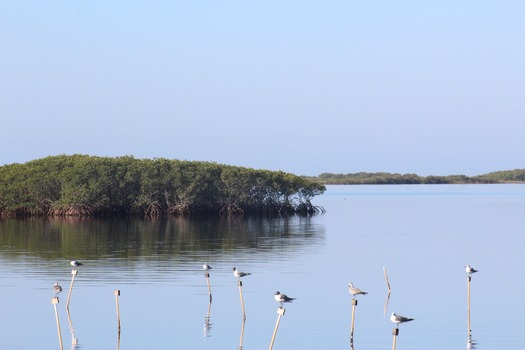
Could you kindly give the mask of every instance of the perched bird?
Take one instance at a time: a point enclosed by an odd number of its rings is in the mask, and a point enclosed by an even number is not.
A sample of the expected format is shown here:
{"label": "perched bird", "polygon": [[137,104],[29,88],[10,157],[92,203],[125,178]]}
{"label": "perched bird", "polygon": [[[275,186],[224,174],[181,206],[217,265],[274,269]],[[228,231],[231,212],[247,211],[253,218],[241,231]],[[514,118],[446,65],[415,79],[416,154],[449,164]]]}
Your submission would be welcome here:
{"label": "perched bird", "polygon": [[348,285],[348,289],[349,293],[353,296],[360,295],[365,295],[369,293],[365,292],[354,286],[352,282],[351,281]]}
{"label": "perched bird", "polygon": [[54,289],[55,295],[59,296],[57,295],[62,292],[62,287],[57,283],[59,282],[55,282],[54,287]]}
{"label": "perched bird", "polygon": [[236,267],[233,267],[233,273],[235,277],[239,278],[239,279],[248,275],[251,275],[251,273],[247,273],[238,271]]}
{"label": "perched bird", "polygon": [[71,266],[76,267],[82,266],[83,264],[76,260],[71,260],[70,262]]}
{"label": "perched bird", "polygon": [[414,320],[413,318],[403,317],[405,316],[397,315],[396,313],[392,313],[390,319],[392,322],[398,324],[408,322]]}
{"label": "perched bird", "polygon": [[466,272],[469,274],[475,273],[479,271],[475,269],[469,265],[466,265],[465,268]]}
{"label": "perched bird", "polygon": [[278,291],[276,291],[274,295],[275,300],[281,304],[281,306],[286,302],[291,302],[297,298],[288,297],[287,295],[283,294]]}
{"label": "perched bird", "polygon": [[204,264],[203,265],[203,270],[208,271],[212,269],[212,267],[206,263]]}

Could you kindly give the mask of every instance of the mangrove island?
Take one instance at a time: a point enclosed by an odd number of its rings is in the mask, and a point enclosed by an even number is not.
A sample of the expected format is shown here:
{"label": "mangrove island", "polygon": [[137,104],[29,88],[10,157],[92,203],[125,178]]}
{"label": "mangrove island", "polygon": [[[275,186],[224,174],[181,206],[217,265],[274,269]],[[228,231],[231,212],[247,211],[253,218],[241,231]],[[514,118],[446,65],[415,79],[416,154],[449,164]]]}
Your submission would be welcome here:
{"label": "mangrove island", "polygon": [[51,216],[116,216],[120,215],[152,217],[203,214],[209,215],[236,216],[248,214],[283,215],[309,215],[321,212],[323,208],[313,205],[311,199],[325,192],[325,186],[296,175],[279,171],[258,170],[206,162],[163,159],[139,159],[129,156],[111,158],[85,155],[60,155],[51,156],[21,164],[17,163],[0,166],[0,216],[6,217]]}

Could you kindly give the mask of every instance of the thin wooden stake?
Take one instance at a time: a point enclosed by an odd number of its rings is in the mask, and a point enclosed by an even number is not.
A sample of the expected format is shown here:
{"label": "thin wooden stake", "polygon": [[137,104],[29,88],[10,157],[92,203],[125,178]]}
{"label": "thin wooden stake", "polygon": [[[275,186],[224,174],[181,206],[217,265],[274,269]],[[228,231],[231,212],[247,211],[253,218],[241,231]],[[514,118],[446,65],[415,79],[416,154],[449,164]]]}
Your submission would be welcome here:
{"label": "thin wooden stake", "polygon": [[119,350],[120,346],[121,325],[120,318],[119,301],[120,291],[121,290],[115,290],[114,293],[116,301],[116,306],[117,324],[118,328],[117,339],[117,350]]}
{"label": "thin wooden stake", "polygon": [[396,342],[397,336],[399,333],[399,329],[397,327],[392,330],[393,338],[392,350],[395,350],[396,348]]}
{"label": "thin wooden stake", "polygon": [[384,275],[386,282],[388,290],[388,293],[384,308],[384,316],[386,316],[386,314],[390,297],[391,291],[391,289],[387,274],[386,268],[384,267],[383,266]]}
{"label": "thin wooden stake", "polygon": [[245,325],[245,319],[243,319],[241,330],[241,333],[239,343],[239,350],[242,350],[243,342],[244,333]]}
{"label": "thin wooden stake", "polygon": [[468,331],[468,338],[470,338],[471,334],[471,325],[470,306],[470,293],[471,275],[467,276],[467,305]]}
{"label": "thin wooden stake", "polygon": [[387,274],[386,268],[384,266],[383,268],[384,274],[388,290],[389,294],[391,291],[391,289]]}
{"label": "thin wooden stake", "polygon": [[241,304],[243,316],[244,321],[246,318],[244,303],[242,291],[242,281],[240,280],[238,280],[238,284],[240,297]]}
{"label": "thin wooden stake", "polygon": [[55,314],[57,327],[58,335],[59,340],[60,350],[63,350],[63,345],[61,332],[59,318],[57,309],[57,305],[59,302],[59,298],[57,297],[53,297],[51,300],[52,305],[53,303]]}
{"label": "thin wooden stake", "polygon": [[117,318],[118,332],[120,335],[121,325],[120,317],[119,302],[120,290],[116,290],[115,289],[114,294],[116,298],[116,312]]}
{"label": "thin wooden stake", "polygon": [[350,338],[351,346],[353,349],[353,345],[354,327],[355,311],[355,307],[356,307],[358,303],[357,299],[353,298],[355,299],[352,299],[352,310],[351,325]]}
{"label": "thin wooden stake", "polygon": [[208,271],[207,271],[204,273],[207,283],[208,290],[210,302],[211,304],[212,299],[212,295],[210,283],[210,275]]}
{"label": "thin wooden stake", "polygon": [[276,336],[280,322],[281,318],[285,313],[285,309],[281,307],[280,306],[277,310],[278,317],[271,341],[270,345],[269,350],[273,350],[273,346]]}
{"label": "thin wooden stake", "polygon": [[74,282],[75,277],[78,273],[78,270],[76,269],[72,269],[71,273],[72,275],[72,277],[68,294],[68,296],[66,304],[66,309],[69,310],[69,305],[72,292],[72,290]]}

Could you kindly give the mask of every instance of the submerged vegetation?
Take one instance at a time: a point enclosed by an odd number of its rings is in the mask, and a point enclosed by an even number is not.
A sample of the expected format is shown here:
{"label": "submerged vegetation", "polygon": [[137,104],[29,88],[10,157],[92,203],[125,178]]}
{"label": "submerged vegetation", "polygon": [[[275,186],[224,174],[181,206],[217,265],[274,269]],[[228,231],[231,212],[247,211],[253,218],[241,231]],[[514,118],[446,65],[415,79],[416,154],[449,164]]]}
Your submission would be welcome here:
{"label": "submerged vegetation", "polygon": [[470,177],[463,175],[433,176],[419,176],[415,174],[402,174],[381,172],[371,173],[364,172],[348,174],[343,174],[323,173],[317,177],[306,177],[308,180],[323,184],[379,184],[479,184],[502,183],[516,183],[525,182],[525,169],[517,169],[513,170],[493,172],[481,175]]}
{"label": "submerged vegetation", "polygon": [[115,215],[139,215],[149,217],[196,214],[236,215],[253,214],[285,215],[294,214],[309,215],[324,210],[312,204],[312,198],[326,191],[323,185],[289,173],[253,169],[202,162],[161,159],[136,159],[130,156],[113,158],[82,155],[61,155],[48,157],[21,164],[8,164],[0,167],[0,215],[13,217],[36,216],[92,216]]}

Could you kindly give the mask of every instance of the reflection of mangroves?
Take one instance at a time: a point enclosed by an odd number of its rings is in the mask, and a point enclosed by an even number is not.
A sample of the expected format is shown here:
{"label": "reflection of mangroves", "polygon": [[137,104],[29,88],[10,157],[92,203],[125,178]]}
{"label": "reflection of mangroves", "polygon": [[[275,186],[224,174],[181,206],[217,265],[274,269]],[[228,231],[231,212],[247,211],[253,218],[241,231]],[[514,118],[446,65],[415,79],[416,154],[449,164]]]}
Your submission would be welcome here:
{"label": "reflection of mangroves", "polygon": [[117,258],[124,258],[148,255],[181,255],[197,251],[218,250],[225,252],[242,247],[246,248],[271,250],[273,246],[284,246],[291,250],[316,243],[322,238],[319,234],[320,227],[313,227],[311,218],[293,216],[280,218],[260,218],[224,219],[217,218],[197,219],[178,217],[155,220],[129,219],[75,218],[50,218],[10,219],[0,220],[0,246],[5,254],[30,253],[48,258],[75,257],[81,259],[85,256],[111,256]]}
{"label": "reflection of mangroves", "polygon": [[0,215],[12,217],[45,216],[101,216],[134,215],[150,217],[196,214],[208,214],[230,216],[238,216],[249,213],[286,215],[293,214],[313,214],[323,209],[311,204],[312,198],[323,193],[325,189],[324,185],[310,181],[302,177],[280,171],[259,170],[207,162],[187,161],[164,159],[136,159],[130,156],[113,158],[82,155],[60,155],[35,160],[26,163],[0,166]]}

